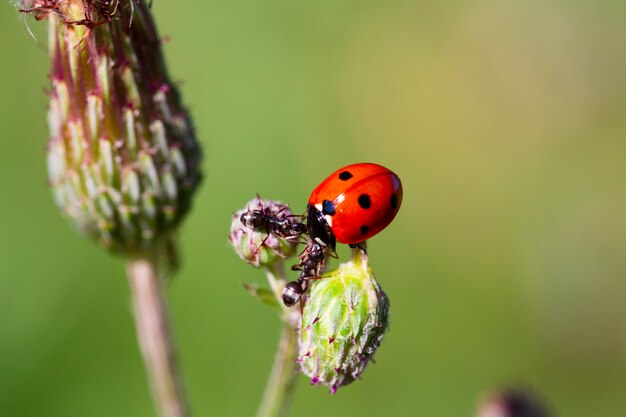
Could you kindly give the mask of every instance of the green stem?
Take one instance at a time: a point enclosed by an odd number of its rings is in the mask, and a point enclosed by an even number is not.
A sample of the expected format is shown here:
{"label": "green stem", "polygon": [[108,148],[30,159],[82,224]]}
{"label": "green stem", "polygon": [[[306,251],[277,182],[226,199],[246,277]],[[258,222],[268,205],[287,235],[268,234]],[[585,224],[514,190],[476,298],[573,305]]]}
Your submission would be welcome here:
{"label": "green stem", "polygon": [[189,413],[183,390],[180,372],[176,359],[172,332],[170,327],[168,310],[163,288],[163,280],[159,273],[156,259],[147,257],[133,259],[128,262],[127,268],[133,300],[138,341],[144,360],[154,399],[159,415],[163,417],[188,417]]}
{"label": "green stem", "polygon": [[282,417],[286,416],[293,396],[296,383],[296,361],[298,350],[298,336],[297,329],[299,314],[293,309],[289,309],[284,306],[282,300],[282,290],[286,282],[283,263],[267,269],[267,278],[278,301],[283,308],[282,319],[283,323],[281,337],[274,361],[273,367],[267,382],[262,401],[257,412],[257,417]]}

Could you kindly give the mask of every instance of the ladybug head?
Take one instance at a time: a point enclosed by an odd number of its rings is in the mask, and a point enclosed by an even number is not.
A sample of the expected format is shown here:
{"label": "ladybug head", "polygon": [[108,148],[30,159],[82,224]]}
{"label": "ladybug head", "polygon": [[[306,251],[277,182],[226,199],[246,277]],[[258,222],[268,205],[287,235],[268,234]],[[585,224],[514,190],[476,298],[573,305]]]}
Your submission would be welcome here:
{"label": "ladybug head", "polygon": [[311,239],[328,247],[331,251],[335,251],[336,243],[335,237],[330,227],[324,217],[324,214],[312,205],[308,203],[307,210],[307,227],[309,235]]}

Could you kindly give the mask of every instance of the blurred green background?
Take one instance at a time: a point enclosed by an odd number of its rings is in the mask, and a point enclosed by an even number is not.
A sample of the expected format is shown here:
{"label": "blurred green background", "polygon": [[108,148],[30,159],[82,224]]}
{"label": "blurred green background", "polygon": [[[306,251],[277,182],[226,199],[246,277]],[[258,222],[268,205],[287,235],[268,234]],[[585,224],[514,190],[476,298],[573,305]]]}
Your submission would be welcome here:
{"label": "blurred green background", "polygon": [[[301,377],[292,416],[470,416],[481,393],[504,384],[523,384],[534,388],[550,405],[556,416],[623,416],[626,411],[626,5],[621,1],[334,1],[155,1],[153,7],[162,35],[171,36],[166,52],[171,73],[179,82],[205,148],[205,180],[180,234],[184,263],[169,292],[189,396],[196,416],[251,416],[256,410],[277,344],[279,325],[273,312],[251,299],[240,286],[242,281],[263,282],[263,274],[244,265],[226,243],[231,214],[257,193],[287,202],[300,213],[312,188],[330,172],[345,164],[368,160],[389,166],[402,177],[405,193],[402,209],[392,225],[368,244],[373,267],[392,304],[392,328],[362,380],[332,395]],[[78,416],[152,416],[153,409],[136,343],[123,262],[77,236],[60,216],[48,191],[45,166],[47,61],[44,23],[29,22],[38,40],[30,37],[23,20],[6,1],[0,15],[0,417]]]}

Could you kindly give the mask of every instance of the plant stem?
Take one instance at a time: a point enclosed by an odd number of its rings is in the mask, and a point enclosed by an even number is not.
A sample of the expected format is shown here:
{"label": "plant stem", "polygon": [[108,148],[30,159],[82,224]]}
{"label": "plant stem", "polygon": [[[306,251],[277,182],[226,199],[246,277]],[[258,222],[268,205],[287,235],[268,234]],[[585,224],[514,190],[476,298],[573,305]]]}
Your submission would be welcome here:
{"label": "plant stem", "polygon": [[163,281],[159,273],[156,258],[145,257],[133,259],[128,262],[127,268],[133,300],[138,341],[144,360],[154,399],[159,415],[163,417],[189,417],[188,408],[184,395],[180,373],[176,359],[172,332],[170,327],[167,304],[163,289]]}
{"label": "plant stem", "polygon": [[293,396],[297,374],[296,370],[297,344],[297,327],[299,316],[295,310],[284,307],[282,300],[282,289],[286,282],[283,264],[274,267],[267,269],[267,278],[279,303],[283,308],[282,319],[283,323],[281,337],[270,375],[268,379],[262,401],[257,412],[257,417],[286,417]]}
{"label": "plant stem", "polygon": [[[266,276],[269,284],[276,298],[280,303],[280,305],[284,307],[282,300],[282,292],[283,288],[287,282],[284,266],[284,262],[279,262],[275,265],[266,268]],[[289,310],[283,307],[283,311],[286,315],[289,311]]]}

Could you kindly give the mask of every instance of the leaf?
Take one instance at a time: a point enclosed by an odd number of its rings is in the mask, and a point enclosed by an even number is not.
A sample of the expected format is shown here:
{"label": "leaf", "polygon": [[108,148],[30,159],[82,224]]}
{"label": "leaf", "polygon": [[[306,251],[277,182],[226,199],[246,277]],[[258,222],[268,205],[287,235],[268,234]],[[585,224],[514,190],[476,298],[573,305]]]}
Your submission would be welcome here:
{"label": "leaf", "polygon": [[260,287],[256,284],[242,283],[247,292],[252,296],[258,299],[262,302],[266,304],[274,307],[278,306],[278,303],[273,292],[269,289]]}

